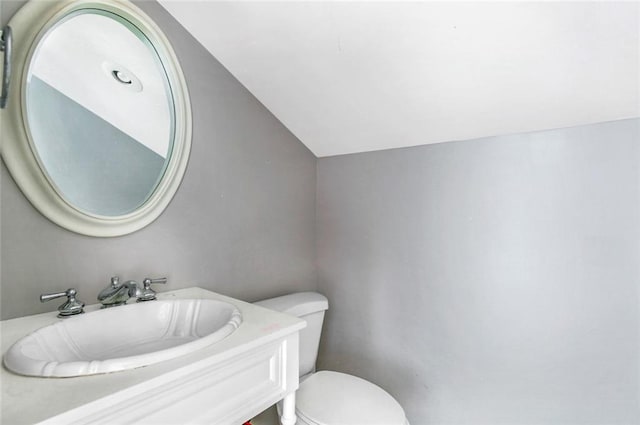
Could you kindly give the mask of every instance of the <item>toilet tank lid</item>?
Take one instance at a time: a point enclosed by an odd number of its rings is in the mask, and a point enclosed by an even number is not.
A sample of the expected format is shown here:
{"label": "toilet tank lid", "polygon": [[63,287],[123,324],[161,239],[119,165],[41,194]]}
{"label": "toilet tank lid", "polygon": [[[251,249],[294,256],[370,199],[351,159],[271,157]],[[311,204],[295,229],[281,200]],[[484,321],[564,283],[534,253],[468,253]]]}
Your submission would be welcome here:
{"label": "toilet tank lid", "polygon": [[328,310],[328,301],[326,297],[321,294],[314,292],[300,292],[255,302],[254,304],[273,310],[299,317]]}

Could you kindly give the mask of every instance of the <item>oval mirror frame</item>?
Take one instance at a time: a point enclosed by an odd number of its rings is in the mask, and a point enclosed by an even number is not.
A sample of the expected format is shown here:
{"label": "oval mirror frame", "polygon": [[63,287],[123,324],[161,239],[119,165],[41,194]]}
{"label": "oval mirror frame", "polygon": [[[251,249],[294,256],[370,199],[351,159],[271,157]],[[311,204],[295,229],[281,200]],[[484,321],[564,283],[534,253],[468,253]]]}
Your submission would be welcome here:
{"label": "oval mirror frame", "polygon": [[[50,220],[64,228],[80,234],[99,237],[113,237],[132,233],[146,226],[159,217],[171,201],[181,182],[187,166],[191,145],[192,122],[190,101],[186,81],[176,55],[164,33],[142,10],[126,0],[65,0],[52,2],[32,0],[25,4],[9,21],[13,34],[12,78],[6,109],[0,110],[0,152],[11,175],[23,193],[35,208]],[[29,66],[40,42],[50,29],[66,16],[83,9],[98,9],[118,15],[132,24],[150,41],[164,67],[173,99],[175,121],[172,153],[163,175],[150,197],[136,211],[120,216],[101,216],[83,212],[66,201],[49,180],[47,173],[42,170],[27,125],[26,95]]]}

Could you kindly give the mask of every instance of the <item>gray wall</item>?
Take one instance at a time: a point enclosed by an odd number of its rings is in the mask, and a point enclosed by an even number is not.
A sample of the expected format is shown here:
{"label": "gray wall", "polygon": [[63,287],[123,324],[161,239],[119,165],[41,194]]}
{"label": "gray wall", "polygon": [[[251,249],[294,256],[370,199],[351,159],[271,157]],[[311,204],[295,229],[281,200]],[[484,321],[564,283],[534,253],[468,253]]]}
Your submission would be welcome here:
{"label": "gray wall", "polygon": [[[3,164],[1,168],[1,275],[0,290],[2,319],[54,310],[59,301],[42,304],[37,300],[40,293],[76,287],[82,300],[93,304],[99,291],[109,283],[109,277],[117,273],[124,279],[141,279],[147,276],[168,276],[169,283],[165,290],[195,285],[249,301],[269,296],[316,287],[314,228],[315,212],[316,158],[156,2],[143,1],[137,4],[158,23],[170,40],[181,62],[190,91],[194,120],[192,153],[186,175],[174,199],[162,216],[145,229],[124,237],[102,239],[77,235],[52,224],[35,210],[17,188]],[[6,23],[21,3],[2,0],[2,24]]]}
{"label": "gray wall", "polygon": [[319,288],[330,300],[319,366],[353,373],[374,381],[392,393],[403,404],[412,424],[640,424],[639,360],[640,214],[640,120],[628,120],[567,129],[327,158],[318,160],[317,226]]}

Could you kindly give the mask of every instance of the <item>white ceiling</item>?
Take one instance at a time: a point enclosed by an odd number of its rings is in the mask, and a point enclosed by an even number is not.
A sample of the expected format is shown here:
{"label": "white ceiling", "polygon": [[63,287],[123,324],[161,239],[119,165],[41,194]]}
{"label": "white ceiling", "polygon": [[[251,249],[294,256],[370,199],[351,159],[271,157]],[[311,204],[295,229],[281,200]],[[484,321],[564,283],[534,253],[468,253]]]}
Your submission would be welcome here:
{"label": "white ceiling", "polygon": [[640,2],[309,2],[232,2],[159,0],[215,57],[318,157],[562,127],[640,116]]}

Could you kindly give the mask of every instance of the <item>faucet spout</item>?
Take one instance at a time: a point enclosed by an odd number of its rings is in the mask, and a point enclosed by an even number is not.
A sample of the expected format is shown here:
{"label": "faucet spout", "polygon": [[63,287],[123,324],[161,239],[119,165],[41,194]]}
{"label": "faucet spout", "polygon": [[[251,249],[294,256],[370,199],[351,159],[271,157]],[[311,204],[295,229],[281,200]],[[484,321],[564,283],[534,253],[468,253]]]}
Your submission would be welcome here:
{"label": "faucet spout", "polygon": [[131,280],[126,282],[122,285],[129,289],[128,290],[128,294],[129,298],[137,298],[141,296],[142,291],[139,285],[136,281]]}
{"label": "faucet spout", "polygon": [[102,305],[102,308],[112,307],[124,304],[131,298],[137,298],[142,291],[136,281],[130,280],[120,285],[118,276],[111,277],[111,282],[109,286],[100,292],[97,298]]}

